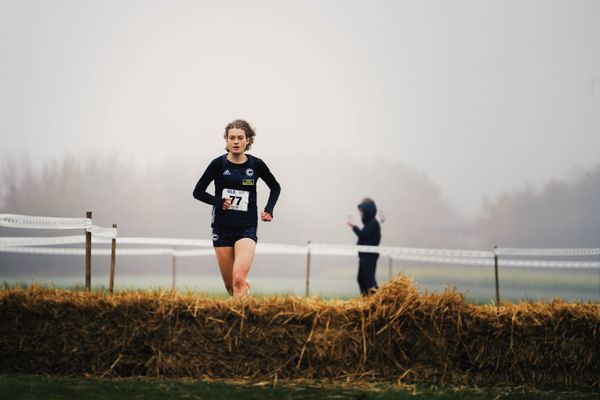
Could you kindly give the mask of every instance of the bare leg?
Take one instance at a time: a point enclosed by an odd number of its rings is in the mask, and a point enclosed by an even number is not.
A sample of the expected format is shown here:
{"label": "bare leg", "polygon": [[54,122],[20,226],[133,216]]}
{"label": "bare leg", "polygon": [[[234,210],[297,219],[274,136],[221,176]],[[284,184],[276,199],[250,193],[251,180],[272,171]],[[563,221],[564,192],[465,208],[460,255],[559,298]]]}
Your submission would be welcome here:
{"label": "bare leg", "polygon": [[247,238],[243,238],[234,243],[234,254],[235,252],[233,267],[233,297],[245,296],[248,293],[247,278],[255,252],[256,243],[251,239]]}
{"label": "bare leg", "polygon": [[224,284],[226,289],[231,296],[234,292],[233,287],[233,280],[234,258],[234,247],[214,247],[215,252]]}

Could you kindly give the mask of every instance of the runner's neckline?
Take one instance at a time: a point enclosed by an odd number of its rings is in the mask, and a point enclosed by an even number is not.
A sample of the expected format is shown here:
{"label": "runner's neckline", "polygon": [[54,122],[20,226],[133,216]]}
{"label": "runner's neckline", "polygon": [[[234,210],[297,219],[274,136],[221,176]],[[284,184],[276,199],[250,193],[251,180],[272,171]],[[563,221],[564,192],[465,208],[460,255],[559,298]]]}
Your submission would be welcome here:
{"label": "runner's neckline", "polygon": [[251,155],[246,155],[247,159],[243,162],[241,163],[237,163],[232,161],[227,158],[227,155],[225,155],[225,160],[230,163],[236,165],[243,165],[249,162],[250,156]]}

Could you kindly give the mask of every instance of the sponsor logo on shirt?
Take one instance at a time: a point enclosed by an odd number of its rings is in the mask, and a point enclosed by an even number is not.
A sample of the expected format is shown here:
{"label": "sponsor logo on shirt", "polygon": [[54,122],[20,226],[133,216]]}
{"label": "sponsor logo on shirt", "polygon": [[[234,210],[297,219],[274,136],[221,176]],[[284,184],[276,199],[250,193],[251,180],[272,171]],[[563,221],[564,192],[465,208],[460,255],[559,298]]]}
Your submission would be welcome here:
{"label": "sponsor logo on shirt", "polygon": [[254,172],[253,169],[249,168],[246,171],[246,175],[249,176],[253,176]]}
{"label": "sponsor logo on shirt", "polygon": [[228,169],[224,171],[223,174],[224,175],[231,175],[231,174]]}
{"label": "sponsor logo on shirt", "polygon": [[249,186],[253,186],[254,184],[254,179],[243,179],[242,181],[242,185]]}

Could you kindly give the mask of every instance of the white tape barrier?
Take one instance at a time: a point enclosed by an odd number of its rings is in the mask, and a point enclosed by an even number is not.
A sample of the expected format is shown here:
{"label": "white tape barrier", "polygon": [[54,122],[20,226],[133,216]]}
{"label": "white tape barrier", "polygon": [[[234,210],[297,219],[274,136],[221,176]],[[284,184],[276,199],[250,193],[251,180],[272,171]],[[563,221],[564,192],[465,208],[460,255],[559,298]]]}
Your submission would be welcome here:
{"label": "white tape barrier", "polygon": [[[214,256],[214,249],[191,249],[183,250],[171,248],[116,248],[116,256],[152,256],[163,255],[179,257]],[[593,268],[600,268],[600,262],[578,262],[523,260],[499,260],[499,266],[505,268],[578,268],[582,269]],[[415,255],[403,255],[399,256],[391,256],[395,260],[430,263],[492,267],[494,263],[493,259],[425,256]],[[85,249],[52,248],[46,247],[0,247],[0,253],[13,253],[47,255],[85,255]],[[307,255],[307,248],[302,246],[279,245],[272,244],[257,245],[256,254],[263,254]],[[111,250],[106,248],[93,249],[92,254],[96,256],[107,256],[111,255]],[[356,256],[356,252],[343,254],[337,250],[334,254],[323,251],[318,254],[327,255],[349,255]]]}
{"label": "white tape barrier", "polygon": [[117,237],[117,229],[115,228],[109,228],[93,225],[85,229],[88,231],[86,232],[91,232],[93,236],[108,239],[116,239]]}
{"label": "white tape barrier", "polygon": [[208,247],[212,248],[213,244],[211,240],[191,239],[164,238],[142,237],[119,237],[116,241],[120,244],[152,245],[165,246],[178,246],[201,247]]}
{"label": "white tape barrier", "polygon": [[429,256],[417,255],[393,255],[392,258],[393,260],[418,262],[427,263],[445,264],[462,265],[482,266],[489,267],[494,267],[494,260],[489,258],[472,258],[450,257]]}
{"label": "white tape barrier", "polygon": [[92,226],[92,221],[88,218],[72,218],[50,217],[43,217],[12,214],[0,214],[0,226],[13,228],[34,229],[86,229]]}
{"label": "white tape barrier", "polygon": [[[53,245],[76,244],[85,243],[85,235],[77,235],[75,236],[67,236],[45,237],[0,237],[0,247],[11,247],[34,246],[49,246]],[[104,239],[100,239],[101,242],[109,242]],[[92,243],[96,241],[94,237],[92,237]]]}
{"label": "white tape barrier", "polygon": [[489,251],[463,250],[436,249],[418,248],[400,248],[393,254],[408,255],[430,255],[444,257],[453,257],[476,258],[486,258],[493,257],[493,253]]}
{"label": "white tape barrier", "polygon": [[[117,247],[117,254],[130,255],[158,255],[162,254],[180,256],[215,255],[211,240],[189,240],[150,238],[130,238],[124,237],[117,239],[119,245],[124,244],[164,245],[173,247],[125,249]],[[80,244],[84,243],[80,236],[66,236],[54,238],[0,238],[0,252],[43,254],[65,254],[74,255],[85,254],[84,249],[51,248],[39,247],[43,245],[70,244]],[[259,243],[256,248],[256,254],[263,254],[304,255],[308,252],[306,246],[302,246]],[[100,248],[92,250],[94,255],[110,254],[107,249]],[[193,249],[185,250],[172,248],[176,246],[187,246],[206,247],[202,249]],[[109,242],[105,240],[93,240],[93,244]]]}
{"label": "white tape barrier", "polygon": [[[210,249],[179,250],[171,248],[117,248],[115,252],[116,256],[148,256],[167,255],[179,257],[202,256],[214,255],[214,250]],[[52,248],[46,247],[0,247],[0,253],[17,253],[26,254],[49,255],[85,255],[85,249]],[[106,248],[92,250],[92,256],[111,256],[111,249]]]}
{"label": "white tape barrier", "polygon": [[[76,244],[85,243],[85,235],[78,235],[75,236],[39,237],[0,237],[0,247],[35,246],[45,246],[69,244]],[[136,245],[180,246],[201,247],[212,247],[212,240],[182,239],[156,238],[134,237],[119,237],[117,240],[119,244]],[[92,243],[110,243],[111,239],[92,235]]]}
{"label": "white tape barrier", "polygon": [[[592,268],[600,268],[600,262],[584,262],[554,261],[526,260],[521,259],[507,260],[500,259],[498,262],[499,267],[506,268],[578,268],[583,269]],[[451,264],[456,265],[468,265],[490,267],[494,267],[494,259],[488,259],[461,258],[443,257],[413,256],[392,256],[394,260],[421,262],[426,263]]]}
{"label": "white tape barrier", "polygon": [[[600,248],[568,248],[556,249],[522,248],[496,248],[493,252],[481,251],[414,248],[387,247],[381,246],[361,246],[311,243],[308,247],[312,254],[349,256],[354,255],[358,252],[370,252],[405,260],[434,259],[445,263],[448,257],[461,258],[465,261],[470,258],[483,259],[496,255],[513,256],[593,256],[600,255]],[[117,237],[117,228],[106,228],[93,225],[91,219],[85,218],[40,217],[15,214],[0,214],[0,226],[14,228],[37,229],[84,229],[93,234],[93,242],[102,243]],[[47,238],[0,238],[0,247],[12,246],[39,246],[83,243],[85,239],[81,236],[67,236]],[[120,244],[135,244],[169,246],[212,247],[212,242],[208,240],[161,238],[143,238],[127,237],[118,239]],[[306,254],[307,246],[302,246],[267,244],[258,244],[256,253],[283,254]],[[488,263],[484,260],[475,260],[472,264]]]}
{"label": "white tape barrier", "polygon": [[50,217],[43,217],[12,214],[0,214],[0,226],[4,227],[26,229],[51,229],[55,230],[72,229],[81,229],[91,233],[99,237],[111,239],[117,237],[117,228],[108,228],[97,226],[92,224],[92,220],[88,218],[72,218]]}
{"label": "white tape barrier", "polygon": [[443,249],[415,248],[375,246],[326,244],[312,243],[308,246],[313,254],[324,255],[341,255],[339,256],[355,255],[359,252],[374,253],[378,253],[384,256],[391,256],[396,257],[413,255],[418,256],[460,257],[467,258],[493,258],[493,253],[488,251],[455,250]]}
{"label": "white tape barrier", "polygon": [[553,256],[558,257],[565,256],[569,257],[588,256],[596,256],[600,255],[600,248],[558,248],[554,249],[532,248],[495,248],[495,255],[514,256]]}
{"label": "white tape barrier", "polygon": [[266,254],[297,255],[305,255],[309,252],[307,246],[292,245],[280,244],[258,243],[256,247],[256,254]]}
{"label": "white tape barrier", "polygon": [[[311,254],[337,256],[356,256],[359,251],[372,252],[379,250],[381,254],[388,255],[395,260],[431,263],[490,267],[494,266],[493,253],[476,251],[404,248],[364,246],[313,244],[307,246],[259,243],[256,248],[256,254],[306,255],[310,248]],[[154,248],[125,248],[117,247],[116,256],[143,256],[169,255],[179,257],[185,257],[215,255],[210,240],[177,239],[157,238],[129,238],[125,237],[117,239],[119,244],[167,245],[172,247]],[[37,244],[42,241],[44,245],[57,244],[83,244],[82,236],[65,236],[52,238],[0,238],[5,245],[0,247],[0,252],[11,253],[85,255],[85,249],[54,248],[41,247]],[[511,260],[499,259],[499,267],[554,268],[600,268],[600,262],[541,261],[537,260]],[[110,249],[104,248],[93,249],[93,255],[105,256],[110,255]],[[174,246],[189,246],[206,247],[199,249],[175,249]],[[107,240],[93,240],[94,244],[107,243]],[[482,254],[488,257],[476,257]]]}
{"label": "white tape barrier", "polygon": [[529,268],[580,268],[584,269],[589,268],[600,268],[600,262],[581,262],[559,261],[550,261],[528,260],[499,260],[499,267],[506,267]]}

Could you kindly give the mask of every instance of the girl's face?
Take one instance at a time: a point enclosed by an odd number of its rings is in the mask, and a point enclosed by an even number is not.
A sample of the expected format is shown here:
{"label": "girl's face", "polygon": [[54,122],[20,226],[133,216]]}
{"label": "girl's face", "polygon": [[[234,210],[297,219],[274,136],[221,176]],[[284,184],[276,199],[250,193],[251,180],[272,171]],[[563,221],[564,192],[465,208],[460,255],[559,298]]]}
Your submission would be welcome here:
{"label": "girl's face", "polygon": [[225,139],[227,148],[232,155],[238,155],[244,153],[248,144],[249,144],[249,140],[246,136],[245,130],[238,128],[230,128],[227,132]]}

